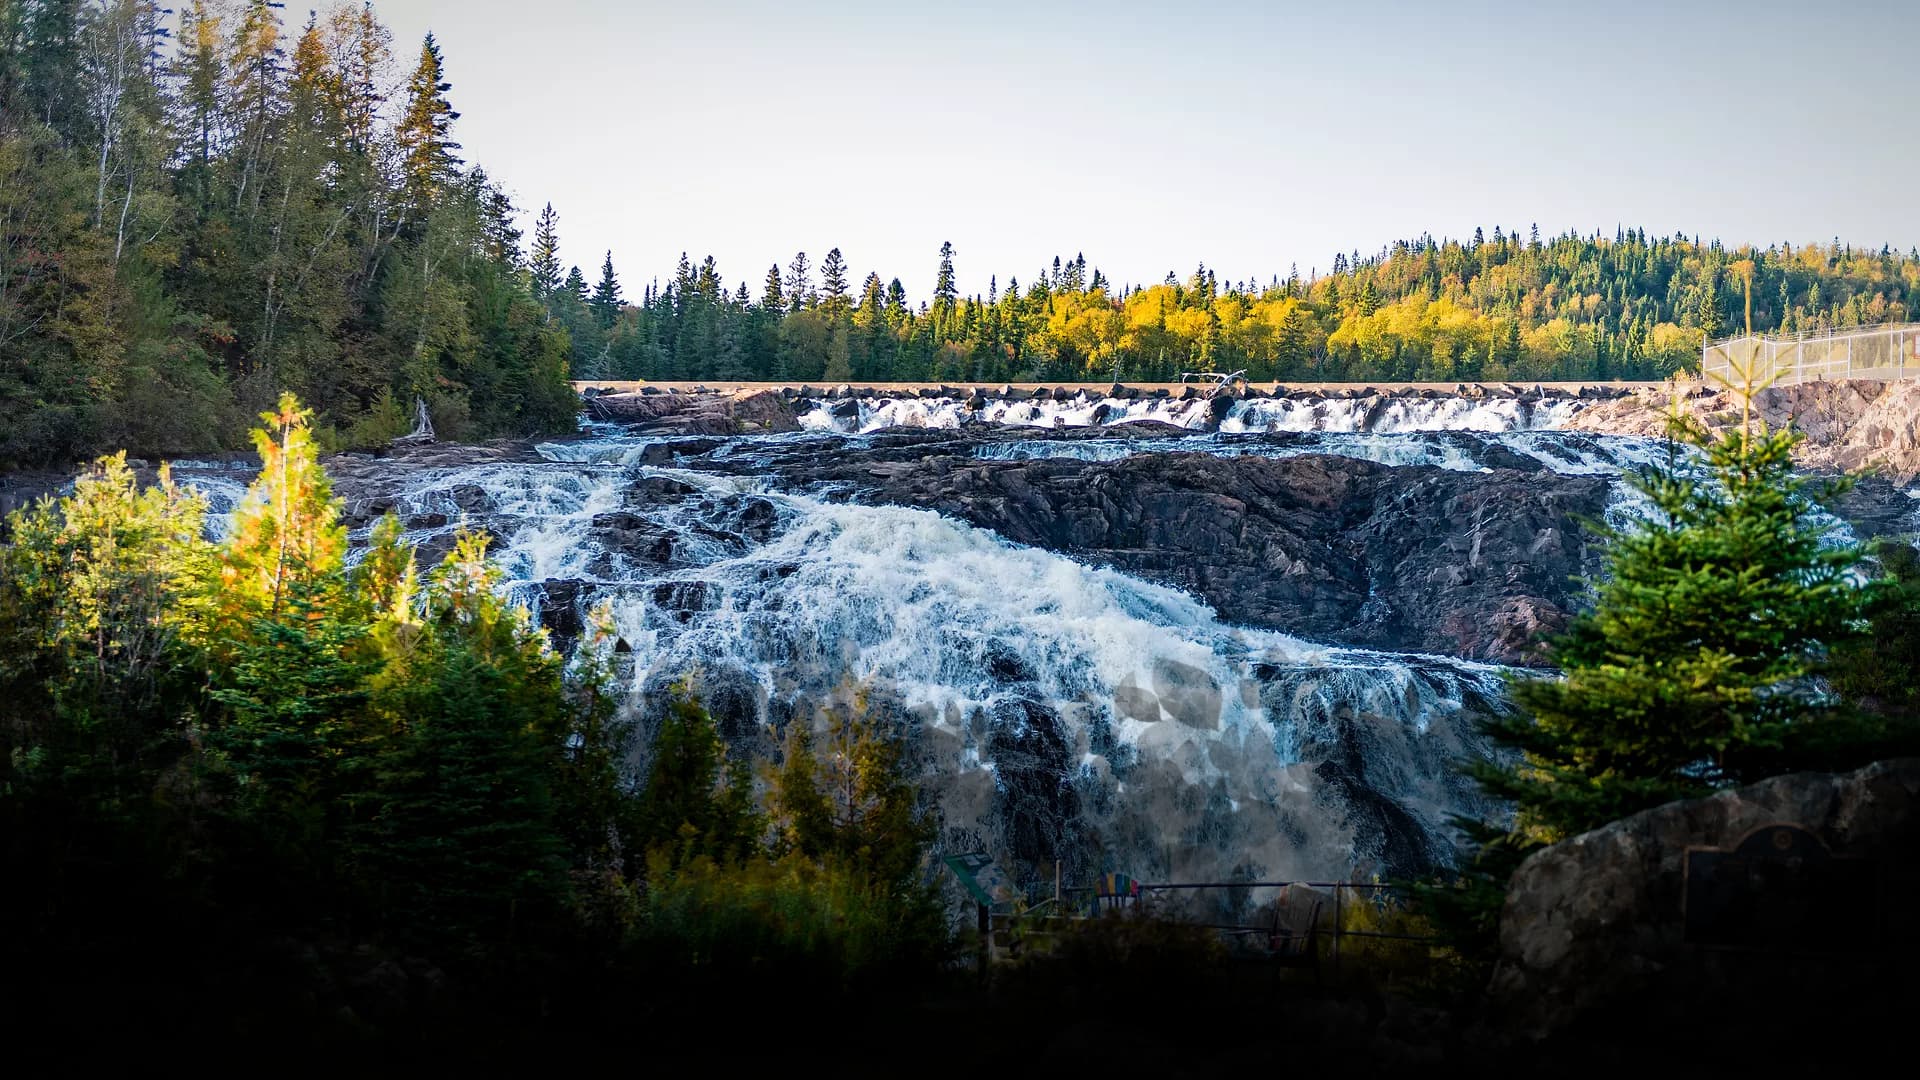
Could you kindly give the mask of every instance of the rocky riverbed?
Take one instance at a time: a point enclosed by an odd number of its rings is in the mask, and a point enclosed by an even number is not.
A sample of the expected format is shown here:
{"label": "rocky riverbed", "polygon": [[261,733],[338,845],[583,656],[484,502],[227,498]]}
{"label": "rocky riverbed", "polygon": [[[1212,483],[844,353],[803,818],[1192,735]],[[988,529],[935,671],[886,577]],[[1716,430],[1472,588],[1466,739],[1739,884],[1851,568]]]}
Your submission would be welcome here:
{"label": "rocky riverbed", "polygon": [[[650,729],[674,683],[690,679],[739,755],[771,753],[785,728],[862,699],[909,739],[922,784],[942,819],[942,851],[991,851],[1018,879],[1120,872],[1156,880],[1276,880],[1414,873],[1453,858],[1449,815],[1495,813],[1452,768],[1459,756],[1486,754],[1474,720],[1502,706],[1507,670],[1542,661],[1534,645],[1581,605],[1580,577],[1598,569],[1593,521],[1625,521],[1640,509],[1621,477],[1669,452],[1648,426],[1653,399],[1599,390],[1573,395],[1506,387],[1463,392],[1226,396],[1131,394],[1123,387],[1101,394],[628,394],[591,397],[589,430],[573,439],[336,455],[327,462],[358,539],[384,512],[398,513],[425,560],[438,557],[462,523],[489,530],[516,594],[536,609],[560,649],[572,646],[590,606],[609,604],[620,636],[634,774],[646,769]],[[1890,467],[1836,505],[1836,535],[1911,536],[1920,507]],[[179,467],[222,510],[241,496],[250,470],[229,460]],[[1902,436],[1863,435],[1883,394],[1821,429],[1824,447],[1869,443],[1897,454]],[[10,478],[0,499],[58,487],[56,475]],[[1715,419],[1720,400],[1696,394],[1690,406]]]}

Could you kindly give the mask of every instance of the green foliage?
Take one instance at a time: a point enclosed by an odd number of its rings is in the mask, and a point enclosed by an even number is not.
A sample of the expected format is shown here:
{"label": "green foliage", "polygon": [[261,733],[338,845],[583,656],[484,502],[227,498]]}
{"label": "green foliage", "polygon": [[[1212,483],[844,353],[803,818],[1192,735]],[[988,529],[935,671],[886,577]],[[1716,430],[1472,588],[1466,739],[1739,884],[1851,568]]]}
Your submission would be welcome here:
{"label": "green foliage", "polygon": [[759,301],[719,285],[710,259],[634,299],[609,326],[575,318],[563,289],[548,306],[572,333],[575,365],[612,377],[662,379],[712,378],[1008,380],[1168,379],[1184,369],[1240,370],[1259,380],[1518,380],[1659,379],[1697,364],[1703,341],[1722,334],[1731,314],[1725,280],[1751,262],[1757,289],[1755,324],[1762,332],[1895,323],[1920,314],[1920,254],[1816,246],[1751,249],[1625,230],[1615,238],[1568,233],[1533,245],[1497,228],[1489,241],[1402,240],[1370,256],[1336,255],[1331,270],[1307,279],[1224,282],[1208,269],[1143,287],[1117,287],[1082,257],[1059,262],[1024,289],[994,277],[988,295],[960,295],[951,245],[943,245],[933,296],[917,309],[875,272],[857,301],[845,287],[852,276],[838,248],[822,263],[823,293],[810,300],[805,257],[768,271]]}
{"label": "green foliage", "polygon": [[858,987],[926,973],[944,958],[944,929],[938,909],[928,902],[907,904],[863,869],[832,859],[817,862],[797,852],[730,863],[702,855],[675,868],[661,852],[654,856],[649,869],[644,916],[635,946],[651,967],[685,973],[719,988],[737,985],[738,978],[777,979],[823,991]]}
{"label": "green foliage", "polygon": [[1911,721],[1920,717],[1920,681],[1913,677],[1920,669],[1920,549],[1905,543],[1883,542],[1873,550],[1885,575],[1886,587],[1876,598],[1870,610],[1868,631],[1835,653],[1826,673],[1835,691],[1847,699],[1886,716]]}
{"label": "green foliage", "polygon": [[364,824],[356,829],[356,852],[370,882],[375,882],[381,911],[413,935],[499,941],[522,919],[557,912],[566,892],[565,861],[554,793],[572,726],[560,659],[546,647],[524,608],[507,605],[498,595],[499,571],[485,560],[486,537],[462,532],[453,550],[427,580],[424,619],[371,685],[371,787],[354,798]]}
{"label": "green foliage", "polygon": [[1176,919],[1144,917],[1112,912],[1096,919],[1060,920],[1049,924],[1047,947],[1026,952],[1032,961],[1021,965],[1008,977],[1017,985],[1035,982],[1069,991],[1091,987],[1109,987],[1120,983],[1168,988],[1188,985],[1221,972],[1229,955],[1217,930]]}
{"label": "green foliage", "polygon": [[168,715],[192,697],[191,682],[175,668],[183,630],[174,600],[206,563],[206,546],[199,536],[205,502],[161,475],[159,483],[141,490],[122,454],[102,459],[76,480],[72,495],[17,512],[8,521],[12,541],[0,550],[0,742],[10,764],[0,791],[23,795],[39,784],[96,786],[109,802],[142,797],[139,778],[155,769],[172,736]]}
{"label": "green foliage", "polygon": [[673,868],[699,856],[734,863],[757,851],[764,826],[752,804],[751,781],[739,763],[729,764],[717,729],[709,713],[682,688],[671,701],[653,744],[651,769],[636,812],[636,841]]}
{"label": "green foliage", "polygon": [[414,423],[406,408],[390,387],[383,386],[379,389],[365,414],[353,422],[345,441],[350,448],[375,449],[390,445],[394,440],[409,433],[413,429]]}
{"label": "green foliage", "polygon": [[790,725],[781,763],[768,770],[768,803],[775,832],[774,849],[818,859],[835,859],[863,869],[908,895],[915,889],[924,854],[933,837],[933,823],[917,804],[917,792],[907,776],[902,743],[882,730],[872,714],[863,690],[852,695],[851,701],[828,710],[825,746],[816,751],[813,732],[804,722]]}
{"label": "green foliage", "polygon": [[[286,942],[358,967],[419,956],[497,991],[568,956],[569,973],[636,981],[664,971],[722,993],[741,974],[789,979],[796,989],[853,990],[931,974],[945,957],[945,924],[925,877],[923,845],[930,839],[898,746],[857,711],[836,713],[819,757],[808,744],[785,769],[777,805],[817,804],[820,826],[773,844],[749,768],[729,760],[709,714],[684,693],[673,702],[656,741],[649,784],[636,798],[618,775],[628,735],[617,698],[612,610],[596,608],[569,668],[523,607],[507,602],[484,535],[464,533],[423,582],[392,514],[374,523],[363,557],[349,568],[340,510],[318,458],[309,412],[287,395],[255,434],[263,467],[220,544],[202,539],[204,504],[161,476],[144,487],[122,456],[101,460],[66,497],[12,515],[0,557],[0,853],[17,875],[0,895],[7,969],[117,982],[145,964],[209,966],[228,982]],[[154,913],[132,953],[110,943],[127,895]],[[308,968],[292,982],[310,995],[340,982]]]}
{"label": "green foliage", "polygon": [[1821,735],[1833,712],[1814,679],[1827,648],[1852,636],[1868,596],[1849,576],[1861,553],[1854,545],[1825,544],[1808,483],[1795,474],[1790,455],[1797,433],[1741,430],[1717,438],[1685,428],[1678,434],[1702,452],[1703,476],[1680,460],[1631,481],[1653,506],[1651,519],[1607,535],[1606,565],[1593,610],[1575,618],[1553,644],[1551,656],[1566,678],[1525,680],[1515,684],[1517,711],[1491,721],[1488,732],[1526,755],[1522,765],[1481,764],[1471,771],[1489,792],[1517,803],[1521,832],[1548,843],[1648,807],[1769,774]]}
{"label": "green foliage", "polygon": [[486,538],[465,533],[421,588],[394,517],[377,523],[364,559],[348,570],[345,531],[314,446],[308,413],[287,396],[256,434],[263,468],[220,545],[202,540],[203,502],[161,478],[143,489],[122,456],[104,459],[64,498],[13,515],[0,563],[0,748],[6,752],[0,795],[11,866],[35,868],[35,889],[8,897],[43,919],[71,904],[60,868],[75,857],[168,882],[183,904],[207,917],[226,907],[285,932],[358,913],[387,940],[452,950],[507,943],[532,919],[568,925],[574,875],[594,883],[594,898],[626,890],[612,724],[605,672],[588,671],[572,685],[527,611],[502,599],[500,571],[485,560]]}
{"label": "green foliage", "polygon": [[151,0],[80,3],[11,3],[0,39],[0,79],[0,407],[0,465],[71,463],[119,444],[145,455],[190,453],[243,445],[246,415],[292,389],[316,407],[322,425],[355,430],[354,442],[370,446],[390,424],[383,391],[448,409],[443,429],[477,436],[563,430],[573,423],[565,329],[551,324],[521,266],[512,205],[481,170],[460,167],[438,46],[427,40],[394,124],[382,124],[382,75],[392,38],[368,5],[343,6],[288,40],[279,3],[189,4],[170,44],[162,7]]}
{"label": "green foliage", "polygon": [[722,772],[722,747],[709,715],[682,693],[671,704],[654,747],[654,761],[636,832],[650,842],[638,945],[654,962],[717,978],[767,971],[842,987],[933,968],[946,954],[944,920],[926,876],[926,851],[933,833],[906,772],[901,745],[869,720],[863,694],[851,706],[830,710],[825,756],[816,751],[806,722],[792,723],[780,762],[764,766],[766,812],[754,805],[751,778],[737,763]]}

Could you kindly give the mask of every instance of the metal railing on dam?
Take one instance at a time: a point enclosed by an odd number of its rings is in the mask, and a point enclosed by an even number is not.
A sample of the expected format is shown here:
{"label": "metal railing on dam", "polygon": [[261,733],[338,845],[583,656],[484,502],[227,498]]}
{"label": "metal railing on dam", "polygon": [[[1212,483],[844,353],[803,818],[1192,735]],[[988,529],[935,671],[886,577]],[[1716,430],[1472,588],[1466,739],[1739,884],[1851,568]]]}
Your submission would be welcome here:
{"label": "metal railing on dam", "polygon": [[1780,385],[1845,379],[1894,380],[1920,375],[1920,324],[1908,323],[1860,328],[1836,328],[1789,335],[1742,336],[1705,345],[1702,354],[1702,373],[1711,381],[1718,378],[1738,383],[1741,371],[1751,365],[1754,382]]}

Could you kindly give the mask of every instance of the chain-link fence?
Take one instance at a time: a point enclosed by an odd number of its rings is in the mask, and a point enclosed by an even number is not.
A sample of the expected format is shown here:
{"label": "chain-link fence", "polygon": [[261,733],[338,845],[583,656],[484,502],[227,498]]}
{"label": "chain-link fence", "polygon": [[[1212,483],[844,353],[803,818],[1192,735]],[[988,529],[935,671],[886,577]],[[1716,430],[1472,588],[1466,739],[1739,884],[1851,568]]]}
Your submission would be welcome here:
{"label": "chain-link fence", "polygon": [[1740,382],[1739,373],[1752,366],[1755,381],[1781,384],[1842,379],[1898,379],[1920,374],[1920,324],[1909,323],[1868,328],[1813,331],[1790,336],[1744,337],[1706,344],[1702,356],[1702,373],[1711,380],[1715,377]]}

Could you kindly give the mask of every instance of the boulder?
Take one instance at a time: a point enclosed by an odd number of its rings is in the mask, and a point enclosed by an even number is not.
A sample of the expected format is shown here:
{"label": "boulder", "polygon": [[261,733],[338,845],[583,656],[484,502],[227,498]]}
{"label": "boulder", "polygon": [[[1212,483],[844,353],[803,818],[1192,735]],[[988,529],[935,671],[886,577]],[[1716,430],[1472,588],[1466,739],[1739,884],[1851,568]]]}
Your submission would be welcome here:
{"label": "boulder", "polygon": [[[1535,853],[1514,873],[1502,915],[1498,962],[1489,991],[1488,1018],[1495,1026],[1528,1038],[1615,1039],[1624,1031],[1652,1041],[1716,1038],[1750,1029],[1756,1038],[1845,1039],[1822,1023],[1874,1025],[1876,1013],[1898,1023],[1895,1001],[1912,995],[1912,967],[1920,941],[1912,916],[1912,889],[1920,880],[1920,758],[1882,762],[1845,774],[1799,773],[1645,811]],[[1740,860],[1734,873],[1696,861],[1699,880],[1689,887],[1689,852],[1715,852]],[[1821,886],[1821,882],[1864,881],[1850,890]],[[1833,859],[1857,861],[1836,868]]]}
{"label": "boulder", "polygon": [[[600,395],[585,402],[588,415],[594,420],[628,424],[639,434],[682,435],[727,435],[750,431],[789,432],[799,430],[794,410],[785,394],[762,390],[741,390],[728,393],[712,392],[674,393],[652,396],[643,393]],[[798,396],[805,398],[819,396],[810,392]]]}

